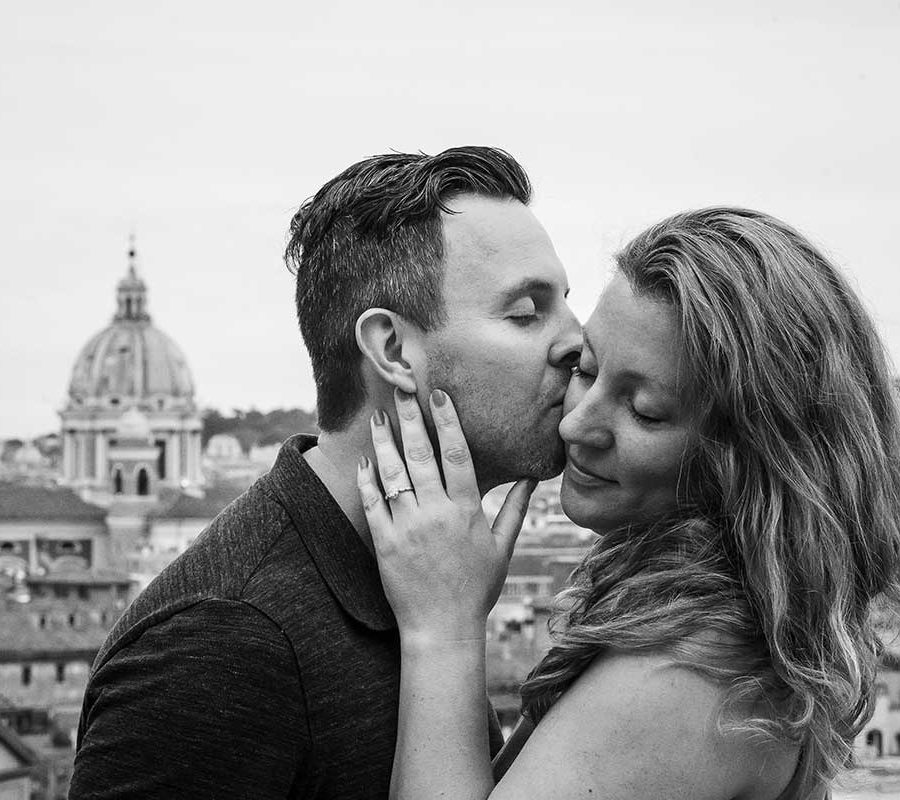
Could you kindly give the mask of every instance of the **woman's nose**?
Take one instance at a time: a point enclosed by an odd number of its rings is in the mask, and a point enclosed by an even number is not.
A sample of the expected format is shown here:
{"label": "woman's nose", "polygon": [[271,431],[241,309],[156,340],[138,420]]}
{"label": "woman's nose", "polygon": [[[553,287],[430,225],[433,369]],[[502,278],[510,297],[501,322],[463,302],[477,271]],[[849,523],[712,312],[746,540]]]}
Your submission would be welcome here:
{"label": "woman's nose", "polygon": [[559,428],[560,436],[566,444],[586,446],[601,449],[607,449],[614,444],[614,436],[610,425],[596,402],[591,402],[590,393],[585,393],[578,401],[562,418]]}

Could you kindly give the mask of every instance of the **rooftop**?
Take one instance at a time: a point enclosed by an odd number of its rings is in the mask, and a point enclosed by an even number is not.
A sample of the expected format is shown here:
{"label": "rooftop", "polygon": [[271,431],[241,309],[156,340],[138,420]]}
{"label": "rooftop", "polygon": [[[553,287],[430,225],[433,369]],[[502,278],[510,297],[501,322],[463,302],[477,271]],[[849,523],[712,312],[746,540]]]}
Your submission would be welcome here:
{"label": "rooftop", "polygon": [[108,630],[104,626],[92,625],[82,627],[60,626],[53,625],[40,629],[34,620],[34,614],[27,606],[22,608],[6,608],[0,616],[0,662],[49,659],[79,655],[91,660],[105,640]]}
{"label": "rooftop", "polygon": [[0,746],[13,754],[17,761],[24,767],[29,767],[38,763],[38,755],[24,742],[20,736],[4,724],[0,723]]}
{"label": "rooftop", "polygon": [[550,564],[554,562],[562,562],[573,567],[583,559],[585,547],[567,547],[546,547],[534,548],[530,547],[518,548],[514,551],[509,567],[509,575],[518,576],[537,576],[550,574]]}
{"label": "rooftop", "polygon": [[0,482],[0,521],[9,520],[42,520],[89,521],[102,522],[106,516],[106,509],[86,503],[70,489],[53,487],[36,486],[15,482]]}
{"label": "rooftop", "polygon": [[87,570],[69,570],[49,573],[41,575],[33,574],[29,575],[26,582],[30,585],[56,585],[91,586],[106,586],[126,584],[130,584],[131,578],[127,573],[110,569],[95,568]]}

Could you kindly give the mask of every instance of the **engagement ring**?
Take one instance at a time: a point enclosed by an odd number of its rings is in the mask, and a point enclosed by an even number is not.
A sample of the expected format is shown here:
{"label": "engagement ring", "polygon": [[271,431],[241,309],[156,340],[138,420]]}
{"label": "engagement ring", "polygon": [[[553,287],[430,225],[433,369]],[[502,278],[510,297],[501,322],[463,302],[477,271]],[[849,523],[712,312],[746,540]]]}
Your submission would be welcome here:
{"label": "engagement ring", "polygon": [[406,486],[393,489],[385,494],[385,499],[389,501],[396,499],[402,492],[413,491],[415,489],[411,486]]}

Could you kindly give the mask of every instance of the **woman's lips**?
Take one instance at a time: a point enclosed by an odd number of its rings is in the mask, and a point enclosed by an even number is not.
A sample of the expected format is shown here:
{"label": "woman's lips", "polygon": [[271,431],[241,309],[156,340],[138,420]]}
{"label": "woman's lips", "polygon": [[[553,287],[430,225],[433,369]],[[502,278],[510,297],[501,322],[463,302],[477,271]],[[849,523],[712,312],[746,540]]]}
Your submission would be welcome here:
{"label": "woman's lips", "polygon": [[566,468],[570,473],[571,477],[578,482],[599,485],[615,485],[617,482],[601,476],[589,471],[578,465],[576,461],[569,457]]}

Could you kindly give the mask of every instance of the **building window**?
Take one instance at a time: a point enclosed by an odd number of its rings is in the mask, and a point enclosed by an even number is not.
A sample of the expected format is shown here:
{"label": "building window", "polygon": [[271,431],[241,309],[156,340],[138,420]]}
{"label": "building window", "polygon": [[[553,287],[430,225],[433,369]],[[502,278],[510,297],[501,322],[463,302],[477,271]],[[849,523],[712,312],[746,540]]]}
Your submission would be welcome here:
{"label": "building window", "polygon": [[56,683],[63,683],[65,680],[65,663],[56,663]]}
{"label": "building window", "polygon": [[120,469],[116,469],[114,473],[114,494],[122,494],[123,490],[123,483],[122,474]]}
{"label": "building window", "polygon": [[880,758],[883,754],[883,745],[882,732],[879,730],[876,729],[868,731],[866,735],[866,744],[875,751],[875,754]]}
{"label": "building window", "polygon": [[159,439],[155,443],[159,451],[157,466],[157,474],[162,481],[166,478],[166,441]]}
{"label": "building window", "polygon": [[142,468],[138,471],[137,478],[137,494],[143,496],[149,495],[149,478],[146,469]]}
{"label": "building window", "polygon": [[78,595],[79,599],[86,600],[90,599],[89,587],[85,586],[78,586]]}
{"label": "building window", "polygon": [[32,675],[31,666],[26,664],[22,666],[22,686],[29,686],[31,682]]}

